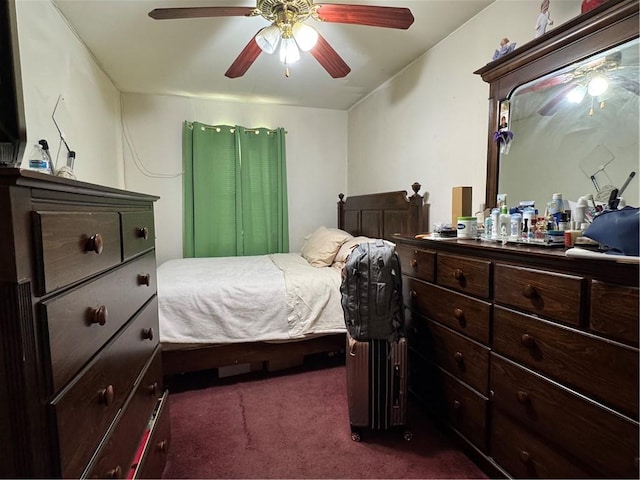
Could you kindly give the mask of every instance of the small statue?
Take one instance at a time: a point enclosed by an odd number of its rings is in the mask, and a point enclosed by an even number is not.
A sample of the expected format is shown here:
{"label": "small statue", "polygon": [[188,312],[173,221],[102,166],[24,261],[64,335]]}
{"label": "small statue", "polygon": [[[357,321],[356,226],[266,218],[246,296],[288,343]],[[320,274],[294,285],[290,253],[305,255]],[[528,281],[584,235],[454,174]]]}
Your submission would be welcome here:
{"label": "small statue", "polygon": [[510,43],[509,39],[505,37],[500,42],[500,48],[495,50],[493,55],[492,60],[496,60],[507,54],[512,52],[515,49],[516,45],[515,43]]}
{"label": "small statue", "polygon": [[541,4],[540,11],[536,24],[535,31],[535,38],[542,36],[546,32],[547,26],[552,26],[553,22],[550,17],[550,11],[549,13],[550,4],[550,0],[543,0]]}

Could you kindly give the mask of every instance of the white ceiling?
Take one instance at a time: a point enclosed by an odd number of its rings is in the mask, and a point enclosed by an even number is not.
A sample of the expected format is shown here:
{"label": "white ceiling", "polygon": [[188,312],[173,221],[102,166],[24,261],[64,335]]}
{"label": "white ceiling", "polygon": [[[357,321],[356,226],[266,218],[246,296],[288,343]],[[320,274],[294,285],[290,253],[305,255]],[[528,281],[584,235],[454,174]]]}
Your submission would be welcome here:
{"label": "white ceiling", "polygon": [[98,63],[121,91],[205,97],[241,101],[252,101],[344,110],[348,109],[490,4],[496,0],[336,0],[324,2],[409,7],[416,20],[408,30],[309,21],[334,48],[353,70],[343,79],[332,79],[309,53],[303,53],[301,60],[290,68],[290,78],[284,77],[284,68],[276,55],[261,54],[245,75],[236,79],[229,79],[223,75],[236,57],[257,31],[269,23],[261,17],[237,17],[152,20],[147,13],[155,8],[198,6],[255,6],[255,0],[53,0],[68,22],[92,53]]}

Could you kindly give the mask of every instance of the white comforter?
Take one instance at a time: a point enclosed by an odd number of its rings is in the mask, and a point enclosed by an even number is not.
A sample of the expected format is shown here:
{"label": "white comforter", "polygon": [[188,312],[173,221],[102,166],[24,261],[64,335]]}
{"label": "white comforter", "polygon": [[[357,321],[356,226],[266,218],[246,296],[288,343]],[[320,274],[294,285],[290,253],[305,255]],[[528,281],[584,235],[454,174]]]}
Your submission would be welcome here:
{"label": "white comforter", "polygon": [[340,301],[340,272],[335,269],[313,267],[298,253],[240,257],[180,259],[165,262],[158,269],[158,289],[160,341],[164,343],[231,343],[261,341],[282,341],[305,338],[312,335],[345,332],[344,319]]}

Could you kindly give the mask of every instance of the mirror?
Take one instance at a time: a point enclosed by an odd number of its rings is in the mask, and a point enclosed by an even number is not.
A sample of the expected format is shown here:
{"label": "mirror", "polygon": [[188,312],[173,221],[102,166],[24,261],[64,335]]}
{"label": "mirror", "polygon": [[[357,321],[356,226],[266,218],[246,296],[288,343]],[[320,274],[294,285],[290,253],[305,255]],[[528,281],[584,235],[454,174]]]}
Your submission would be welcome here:
{"label": "mirror", "polygon": [[639,166],[639,72],[639,43],[637,38],[520,86],[513,91],[508,100],[501,102],[499,112],[500,123],[507,121],[506,129],[514,134],[508,143],[500,142],[498,193],[507,193],[509,205],[516,205],[521,201],[534,201],[537,208],[542,212],[554,193],[561,192],[565,200],[577,201],[579,197],[591,193],[597,201],[607,202],[613,188],[624,189],[622,195],[627,205],[638,206],[640,177]]}

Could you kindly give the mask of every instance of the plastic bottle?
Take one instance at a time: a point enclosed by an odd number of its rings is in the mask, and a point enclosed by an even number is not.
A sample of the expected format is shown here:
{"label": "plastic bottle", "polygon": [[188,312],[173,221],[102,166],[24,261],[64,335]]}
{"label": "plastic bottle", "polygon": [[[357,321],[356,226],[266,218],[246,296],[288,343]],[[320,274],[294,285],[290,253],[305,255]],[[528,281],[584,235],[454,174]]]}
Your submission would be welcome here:
{"label": "plastic bottle", "polygon": [[54,174],[55,172],[54,166],[49,150],[48,142],[45,139],[41,139],[38,143],[42,148],[45,155],[47,159],[49,167],[49,172],[47,173]]}
{"label": "plastic bottle", "polygon": [[518,213],[512,213],[510,216],[510,236],[515,238],[520,239],[522,232],[522,214]]}
{"label": "plastic bottle", "polygon": [[533,239],[535,230],[536,216],[535,209],[531,207],[526,207],[523,211],[523,221],[526,226],[526,233],[523,228],[523,239]]}
{"label": "plastic bottle", "polygon": [[52,173],[49,157],[43,148],[41,144],[35,144],[30,154],[28,161],[28,169],[30,170],[37,171],[50,174]]}
{"label": "plastic bottle", "polygon": [[510,228],[511,218],[508,212],[508,208],[506,205],[502,205],[499,217],[499,237],[505,244],[510,233]]}
{"label": "plastic bottle", "polygon": [[491,237],[492,239],[496,239],[500,238],[499,236],[500,228],[499,223],[500,211],[498,208],[494,208],[491,212]]}

